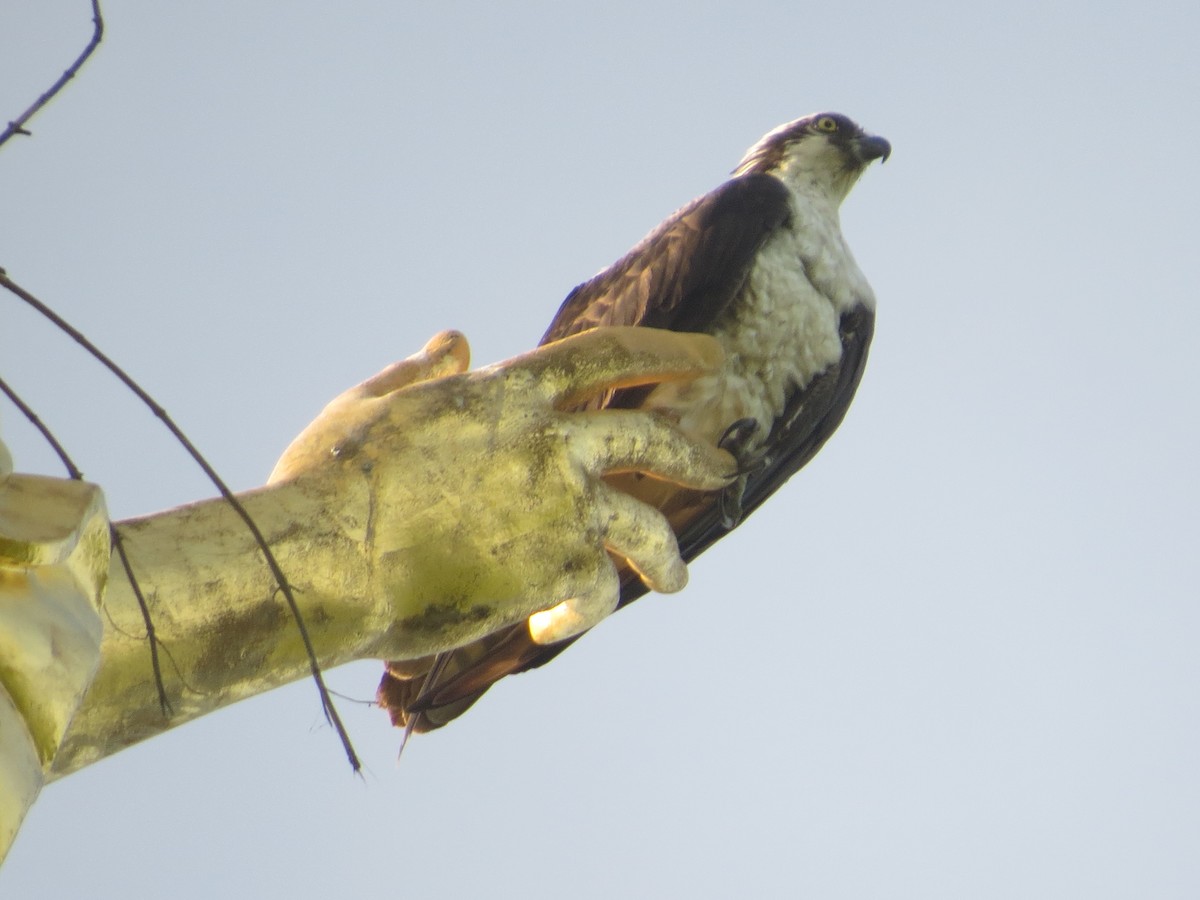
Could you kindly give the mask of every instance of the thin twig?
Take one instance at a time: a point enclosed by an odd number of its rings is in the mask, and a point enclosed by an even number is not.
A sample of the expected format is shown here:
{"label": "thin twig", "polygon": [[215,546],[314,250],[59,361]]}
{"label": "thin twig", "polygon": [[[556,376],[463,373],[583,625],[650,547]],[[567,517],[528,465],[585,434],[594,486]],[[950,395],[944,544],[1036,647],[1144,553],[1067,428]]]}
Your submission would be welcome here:
{"label": "thin twig", "polygon": [[37,415],[34,410],[0,377],[0,389],[17,408],[40,433],[53,449],[66,469],[70,478],[76,480],[84,480],[83,472],[79,470],[56,437]]}
{"label": "thin twig", "polygon": [[160,645],[147,603],[138,580],[135,575],[122,537],[115,524],[110,524],[110,533],[113,546],[116,551],[131,587],[144,620],[150,649],[152,667],[161,711],[164,717],[170,719],[173,709],[166,692],[160,664],[159,651]]}
{"label": "thin twig", "polygon": [[0,146],[17,134],[28,136],[32,134],[23,126],[72,79],[97,48],[103,37],[104,25],[98,0],[92,0],[93,21],[94,25],[93,34],[90,41],[75,61],[48,90],[44,93],[23,113],[14,120],[9,122],[5,129],[0,135]]}
{"label": "thin twig", "polygon": [[305,623],[289,583],[256,523],[230,489],[163,408],[120,367],[81,333],[34,296],[11,280],[0,267],[0,285],[22,299],[72,338],[111,372],[146,405],[180,443],[242,520],[258,545],[275,581],[283,594],[298,629],[309,660],[310,672],[318,688],[325,716],[338,733],[354,772],[360,771],[361,765],[327,688]]}
{"label": "thin twig", "polygon": [[[159,642],[149,609],[139,583],[133,571],[121,537],[115,525],[110,523],[111,542],[120,559],[138,604],[146,629],[146,634],[150,647],[152,669],[161,709],[165,718],[170,716],[172,708],[166,693],[159,657]],[[75,464],[63,446],[49,428],[34,411],[11,387],[4,379],[0,377],[0,389],[50,445],[61,460],[71,479],[82,481],[84,477],[82,472]]]}

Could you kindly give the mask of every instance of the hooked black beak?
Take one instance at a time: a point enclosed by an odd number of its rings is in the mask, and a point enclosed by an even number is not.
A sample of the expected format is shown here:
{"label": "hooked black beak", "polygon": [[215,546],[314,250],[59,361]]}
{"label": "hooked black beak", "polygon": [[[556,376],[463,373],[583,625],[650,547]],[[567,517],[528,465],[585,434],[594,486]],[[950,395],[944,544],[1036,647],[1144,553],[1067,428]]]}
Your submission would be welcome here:
{"label": "hooked black beak", "polygon": [[886,162],[891,153],[891,145],[887,140],[879,136],[864,134],[854,138],[850,142],[855,157],[864,165],[876,159]]}

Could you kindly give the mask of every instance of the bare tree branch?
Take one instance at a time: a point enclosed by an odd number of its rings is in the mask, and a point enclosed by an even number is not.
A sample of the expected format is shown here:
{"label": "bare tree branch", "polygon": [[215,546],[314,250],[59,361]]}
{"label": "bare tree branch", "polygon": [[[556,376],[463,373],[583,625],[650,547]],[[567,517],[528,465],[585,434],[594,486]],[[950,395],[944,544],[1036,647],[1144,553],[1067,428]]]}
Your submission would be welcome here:
{"label": "bare tree branch", "polygon": [[5,129],[0,135],[0,147],[15,135],[31,135],[24,125],[61,90],[75,75],[99,45],[103,37],[104,25],[98,0],[92,0],[93,20],[94,26],[92,38],[74,62],[47,91],[42,94],[28,109],[14,120],[9,122]]}
{"label": "bare tree branch", "polygon": [[[251,532],[295,620],[310,662],[310,670],[318,688],[324,713],[339,735],[354,771],[360,771],[361,765],[324,681],[311,640],[288,581],[257,525],[221,478],[161,406],[113,361],[78,331],[39,300],[8,278],[4,270],[0,267],[0,285],[31,305],[72,338],[121,380],[163,423],[205,473]],[[25,125],[72,79],[94,52],[103,38],[104,24],[98,0],[91,0],[94,27],[91,40],[72,64],[49,89],[0,133],[0,147],[15,135],[30,135]],[[116,527],[111,529],[114,544],[143,613],[151,648],[152,662],[163,713],[170,712],[162,682],[158,656],[158,643],[145,601],[131,567]],[[0,387],[52,444],[74,479],[82,476],[59,443],[31,410],[1,381]]]}

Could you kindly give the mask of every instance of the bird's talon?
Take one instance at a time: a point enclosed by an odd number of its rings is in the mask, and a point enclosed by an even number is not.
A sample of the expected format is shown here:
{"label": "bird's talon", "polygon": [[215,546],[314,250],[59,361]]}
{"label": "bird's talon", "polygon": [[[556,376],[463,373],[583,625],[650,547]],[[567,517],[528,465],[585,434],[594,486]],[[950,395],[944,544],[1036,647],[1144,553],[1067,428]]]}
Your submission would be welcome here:
{"label": "bird's talon", "polygon": [[718,442],[718,446],[737,457],[747,441],[758,430],[758,423],[756,419],[747,417],[737,420],[727,427]]}
{"label": "bird's talon", "polygon": [[718,502],[722,525],[727,530],[731,530],[739,524],[743,515],[742,499],[749,476],[765,467],[767,458],[764,454],[751,451],[748,446],[760,428],[755,418],[744,418],[736,421],[728,427],[718,442],[718,446],[732,455],[738,463],[733,482],[721,491]]}

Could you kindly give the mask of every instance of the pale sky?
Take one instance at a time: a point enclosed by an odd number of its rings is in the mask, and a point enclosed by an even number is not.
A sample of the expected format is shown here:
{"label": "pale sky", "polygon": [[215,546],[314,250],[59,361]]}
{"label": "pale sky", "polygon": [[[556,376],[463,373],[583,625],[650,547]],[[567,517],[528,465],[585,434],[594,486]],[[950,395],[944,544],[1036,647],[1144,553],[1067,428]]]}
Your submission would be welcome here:
{"label": "pale sky", "polygon": [[[762,132],[809,111],[840,110],[893,143],[893,159],[868,171],[843,209],[844,231],[880,302],[874,349],[855,407],[820,457],[742,527],[694,564],[685,593],[641,599],[541,671],[506,680],[452,727],[412,741],[397,768],[398,735],[378,710],[341,703],[367,772],[353,778],[308,682],[252,700],[113,757],[46,789],[0,872],[0,896],[25,898],[429,896],[556,897],[1194,897],[1200,894],[1200,579],[1195,261],[1200,11],[1194,3],[646,4],[174,3],[112,1],[105,10],[109,36],[77,81],[0,154],[0,266],[85,331],[162,401],[237,489],[261,485],[281,450],[330,397],[450,326],[465,330],[482,365],[532,347],[569,288],[611,262],[677,206],[717,185]],[[117,383],[6,294],[0,301],[0,370],[62,438],[120,518],[212,495],[203,478]],[[86,0],[0,0],[0,120],[14,117],[64,69],[91,33]],[[0,410],[18,469],[58,473],[54,460],[9,406]],[[380,667],[364,662],[332,673],[338,691],[371,698]]]}

